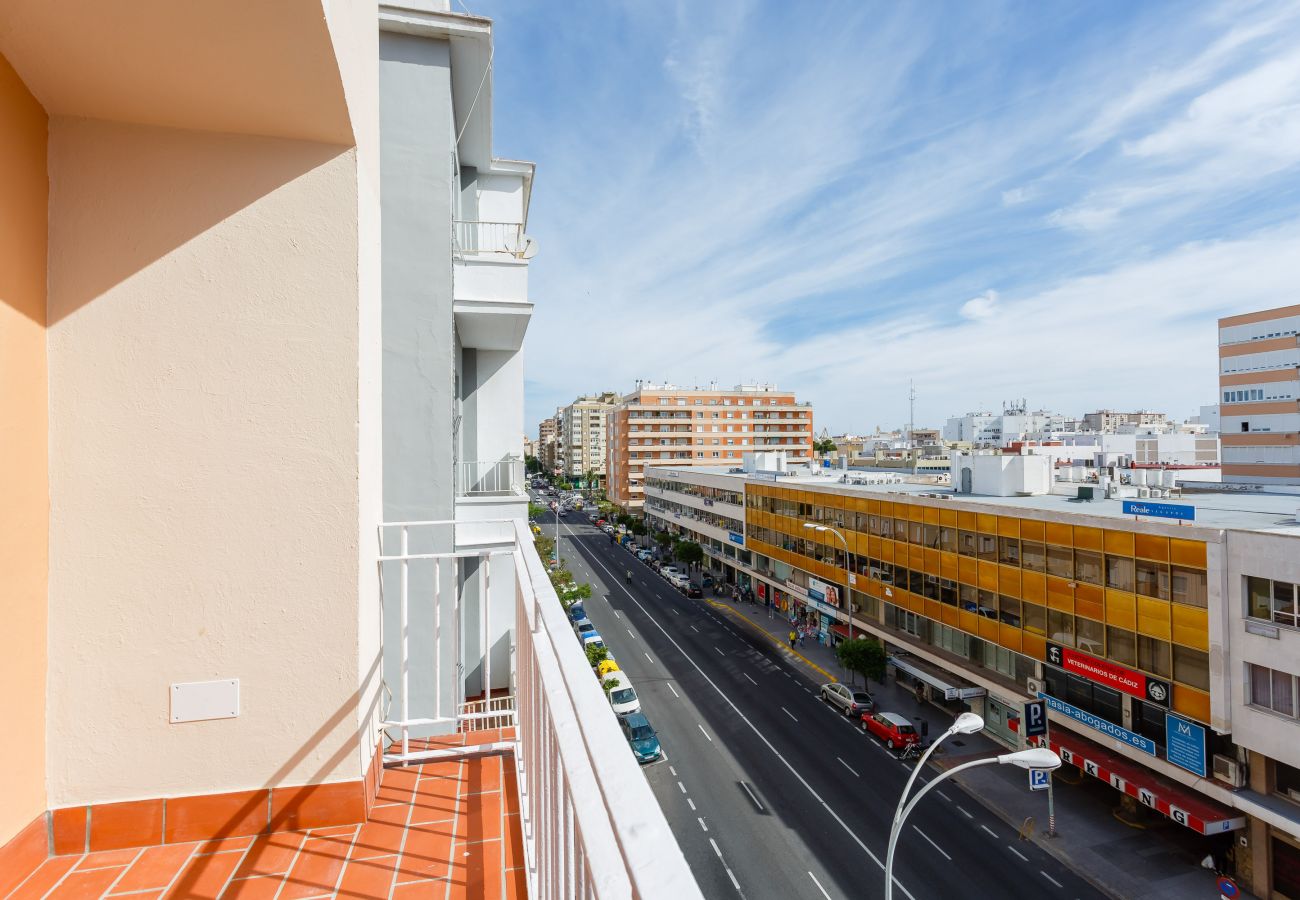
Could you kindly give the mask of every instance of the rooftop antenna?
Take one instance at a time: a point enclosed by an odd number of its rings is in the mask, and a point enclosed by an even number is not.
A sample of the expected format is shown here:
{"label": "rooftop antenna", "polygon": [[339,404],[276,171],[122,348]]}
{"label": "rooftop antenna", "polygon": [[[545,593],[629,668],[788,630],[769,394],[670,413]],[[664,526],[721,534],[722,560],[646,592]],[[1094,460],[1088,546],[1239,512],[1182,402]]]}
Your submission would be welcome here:
{"label": "rooftop antenna", "polygon": [[914,381],[909,378],[909,409],[908,442],[911,446],[912,459],[913,463],[912,468],[912,473],[914,477],[917,473],[917,469],[918,463],[914,435],[914,407],[916,395],[914,387]]}

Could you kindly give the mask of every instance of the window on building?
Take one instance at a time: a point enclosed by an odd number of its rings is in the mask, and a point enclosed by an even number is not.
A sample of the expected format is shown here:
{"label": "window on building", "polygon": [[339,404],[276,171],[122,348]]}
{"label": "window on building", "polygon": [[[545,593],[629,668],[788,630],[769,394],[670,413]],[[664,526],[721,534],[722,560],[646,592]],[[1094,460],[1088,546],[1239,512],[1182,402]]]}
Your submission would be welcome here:
{"label": "window on building", "polygon": [[1167,679],[1172,676],[1171,665],[1171,651],[1169,642],[1161,639],[1139,635],[1138,640],[1138,668]]}
{"label": "window on building", "polygon": [[1132,592],[1134,588],[1134,571],[1133,560],[1125,557],[1106,555],[1106,586],[1116,590]]}
{"label": "window on building", "polygon": [[1203,608],[1208,607],[1208,597],[1205,571],[1175,565],[1171,565],[1170,573],[1171,599],[1176,602]]}
{"label": "window on building", "polygon": [[1251,663],[1246,663],[1247,679],[1250,705],[1269,710],[1273,712],[1292,717],[1296,717],[1296,693],[1295,676],[1290,674]]}
{"label": "window on building", "polygon": [[1046,636],[1047,630],[1046,607],[1027,602],[1022,603],[1023,629],[1038,635]]}
{"label": "window on building", "polygon": [[1102,555],[1096,551],[1080,550],[1076,549],[1074,553],[1075,578],[1079,581],[1100,586],[1103,582],[1103,566]]}
{"label": "window on building", "polygon": [[1167,564],[1153,561],[1139,559],[1135,561],[1135,580],[1136,592],[1145,596],[1166,600],[1170,599],[1169,573]]}
{"label": "window on building", "polygon": [[1046,548],[1044,544],[1036,542],[1021,541],[1021,553],[1023,561],[1023,567],[1033,572],[1046,572]]}
{"label": "window on building", "polygon": [[1107,655],[1109,659],[1127,665],[1133,666],[1137,665],[1136,652],[1136,634],[1132,631],[1107,625]]}
{"label": "window on building", "polygon": [[1020,542],[1017,538],[1001,537],[999,540],[999,562],[1007,565],[1020,566]]}
{"label": "window on building", "polygon": [[1163,707],[1136,699],[1131,700],[1132,724],[1132,731],[1150,739],[1159,746],[1164,746],[1166,739],[1165,729],[1167,712]]}
{"label": "window on building", "polygon": [[1076,646],[1083,651],[1098,656],[1105,657],[1104,642],[1105,627],[1102,623],[1085,618],[1078,615],[1075,619]]}
{"label": "window on building", "polygon": [[1021,600],[1003,595],[999,599],[999,619],[1002,623],[1015,627],[1020,627],[1021,621]]}
{"label": "window on building", "polygon": [[1290,627],[1300,627],[1300,587],[1289,582],[1277,581],[1248,575],[1246,582],[1247,614],[1251,617],[1261,619]]}
{"label": "window on building", "polygon": [[1074,618],[1072,614],[1052,609],[1048,609],[1048,630],[1051,640],[1062,645],[1071,647],[1075,646],[1074,623]]}
{"label": "window on building", "polygon": [[1208,653],[1179,645],[1172,645],[1173,655],[1173,678],[1177,681],[1202,690],[1208,691],[1210,687]]}

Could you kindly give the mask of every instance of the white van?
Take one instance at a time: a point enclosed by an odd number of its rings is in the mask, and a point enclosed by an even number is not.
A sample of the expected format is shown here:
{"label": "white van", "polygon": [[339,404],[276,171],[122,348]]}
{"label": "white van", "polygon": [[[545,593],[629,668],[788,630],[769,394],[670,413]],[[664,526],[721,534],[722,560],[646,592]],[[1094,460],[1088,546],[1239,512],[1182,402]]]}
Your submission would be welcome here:
{"label": "white van", "polygon": [[608,673],[601,679],[602,687],[605,688],[614,712],[619,716],[624,716],[641,711],[639,699],[626,674],[620,670]]}

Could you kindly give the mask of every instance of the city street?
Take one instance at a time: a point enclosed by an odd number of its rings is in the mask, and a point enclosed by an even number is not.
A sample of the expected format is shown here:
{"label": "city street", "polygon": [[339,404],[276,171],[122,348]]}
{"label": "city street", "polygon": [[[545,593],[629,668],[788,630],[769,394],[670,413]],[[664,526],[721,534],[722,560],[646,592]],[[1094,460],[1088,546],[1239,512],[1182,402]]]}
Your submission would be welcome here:
{"label": "city street", "polygon": [[[576,578],[594,586],[585,610],[641,697],[643,711],[657,730],[668,759],[646,768],[646,775],[706,896],[839,898],[884,896],[883,867],[890,819],[913,763],[900,761],[817,698],[818,682],[786,661],[764,636],[720,613],[706,599],[689,599],[595,528],[581,513],[561,521],[561,554]],[[917,900],[971,896],[1080,898],[1103,895],[1031,843],[1019,841],[1015,832],[954,784],[934,790],[910,817],[899,843],[895,896]],[[554,534],[555,521],[549,514],[541,520],[546,534]]]}

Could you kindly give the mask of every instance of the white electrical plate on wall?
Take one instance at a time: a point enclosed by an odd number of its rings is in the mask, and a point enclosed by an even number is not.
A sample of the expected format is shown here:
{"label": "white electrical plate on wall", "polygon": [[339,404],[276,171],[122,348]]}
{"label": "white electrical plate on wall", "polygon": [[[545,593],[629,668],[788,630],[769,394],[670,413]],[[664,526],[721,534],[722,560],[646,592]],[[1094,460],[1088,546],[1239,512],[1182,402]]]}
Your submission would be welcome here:
{"label": "white electrical plate on wall", "polygon": [[224,679],[215,681],[182,683],[175,683],[170,686],[170,722],[174,724],[187,722],[238,717],[239,713],[239,679]]}

